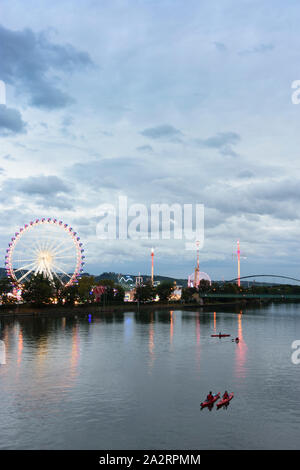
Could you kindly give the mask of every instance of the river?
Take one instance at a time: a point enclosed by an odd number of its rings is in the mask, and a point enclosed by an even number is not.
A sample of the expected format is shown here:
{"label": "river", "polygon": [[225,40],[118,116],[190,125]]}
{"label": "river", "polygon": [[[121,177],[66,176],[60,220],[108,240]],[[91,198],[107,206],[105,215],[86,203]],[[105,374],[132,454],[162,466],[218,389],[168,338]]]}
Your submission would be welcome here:
{"label": "river", "polygon": [[[150,313],[127,313],[92,315],[77,318],[25,317],[0,319],[0,338],[5,349],[5,356],[0,363],[0,390],[1,402],[0,425],[0,449],[298,449],[300,437],[300,410],[298,405],[300,393],[300,366],[291,362],[292,342],[300,338],[300,304],[286,304],[239,311],[214,312],[180,311],[154,311]],[[227,409],[200,410],[200,403],[210,390],[223,393],[225,389],[236,394]],[[241,339],[238,344],[227,338],[212,338],[211,333],[225,332]]]}

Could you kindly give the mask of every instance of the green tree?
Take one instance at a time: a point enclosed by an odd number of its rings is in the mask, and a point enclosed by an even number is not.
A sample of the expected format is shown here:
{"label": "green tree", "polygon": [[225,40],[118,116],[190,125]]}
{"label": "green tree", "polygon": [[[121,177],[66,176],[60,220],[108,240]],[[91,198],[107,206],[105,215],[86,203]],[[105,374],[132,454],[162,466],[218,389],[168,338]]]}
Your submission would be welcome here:
{"label": "green tree", "polygon": [[79,299],[78,290],[78,286],[76,285],[72,285],[70,286],[64,287],[62,291],[62,296],[64,300],[66,305],[70,305],[70,306],[74,305],[75,301],[78,301]]}
{"label": "green tree", "polygon": [[0,295],[2,304],[7,304],[14,303],[16,300],[16,298],[8,295],[12,290],[12,285],[10,279],[7,278],[7,277],[3,277],[5,278],[0,279]]}
{"label": "green tree", "polygon": [[137,286],[135,292],[134,297],[135,301],[144,302],[153,300],[155,296],[155,289],[152,285],[151,283],[146,283],[145,285]]}
{"label": "green tree", "polygon": [[60,280],[56,278],[53,280],[54,296],[57,300],[57,302],[60,306],[61,305],[63,304],[64,294],[64,287]]}
{"label": "green tree", "polygon": [[92,287],[96,285],[95,277],[93,276],[83,276],[79,279],[78,286],[78,293],[79,299],[83,302],[85,302],[91,299],[92,297],[90,293],[92,291]]}
{"label": "green tree", "polygon": [[161,302],[168,302],[170,299],[171,295],[175,288],[174,283],[166,281],[158,285],[157,284],[156,291],[157,295],[158,295]]}
{"label": "green tree", "polygon": [[6,294],[12,291],[12,285],[10,279],[6,277],[0,279],[0,295]]}
{"label": "green tree", "polygon": [[114,301],[115,291],[114,293],[115,286],[115,282],[111,279],[101,279],[99,285],[107,287],[106,288],[106,289],[102,296],[101,302],[105,303]]}
{"label": "green tree", "polygon": [[201,279],[199,285],[198,290],[200,295],[209,292],[211,290],[211,286],[209,281],[204,279]]}
{"label": "green tree", "polygon": [[193,287],[187,287],[182,289],[182,295],[181,297],[182,301],[187,302],[185,303],[195,302],[195,300],[193,297],[193,295],[198,293],[197,289]]}
{"label": "green tree", "polygon": [[123,287],[119,284],[115,283],[115,281],[111,279],[101,279],[98,285],[98,286],[102,286],[105,287],[105,290],[101,297],[101,298],[100,302],[104,304],[112,302],[123,302],[124,300],[125,295],[125,291]]}
{"label": "green tree", "polygon": [[116,285],[115,300],[119,302],[124,302],[125,292],[124,288],[120,285],[118,284]]}
{"label": "green tree", "polygon": [[39,305],[46,304],[50,303],[50,299],[55,295],[55,289],[53,283],[46,277],[42,274],[36,274],[27,281],[24,284],[22,295],[23,300],[26,302],[34,303]]}
{"label": "green tree", "polygon": [[238,285],[235,283],[226,283],[228,282],[224,283],[220,289],[221,294],[222,293],[231,294],[236,294],[240,293],[240,291]]}

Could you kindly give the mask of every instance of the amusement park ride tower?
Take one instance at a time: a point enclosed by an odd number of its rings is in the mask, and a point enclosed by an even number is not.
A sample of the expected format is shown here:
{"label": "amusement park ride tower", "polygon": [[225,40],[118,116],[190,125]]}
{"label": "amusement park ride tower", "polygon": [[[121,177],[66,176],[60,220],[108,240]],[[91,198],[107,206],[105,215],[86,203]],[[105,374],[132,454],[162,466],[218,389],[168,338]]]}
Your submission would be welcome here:
{"label": "amusement park ride tower", "polygon": [[201,279],[208,281],[211,286],[211,281],[210,277],[207,273],[203,272],[200,272],[199,261],[199,241],[196,242],[197,252],[197,261],[196,266],[194,272],[194,274],[191,274],[188,278],[188,287],[193,287],[198,288],[200,283]]}
{"label": "amusement park ride tower", "polygon": [[194,286],[197,288],[200,282],[200,278],[199,261],[199,241],[196,242],[197,252],[197,262],[195,270],[194,279]]}
{"label": "amusement park ride tower", "polygon": [[242,254],[241,255],[240,247],[240,243],[238,239],[237,244],[237,250],[235,254],[234,255],[237,259],[237,284],[239,288],[240,286],[240,279],[241,275],[240,264],[241,259],[247,259],[247,257]]}
{"label": "amusement park ride tower", "polygon": [[237,242],[237,252],[238,268],[238,287],[240,287],[240,248],[239,239]]}
{"label": "amusement park ride tower", "polygon": [[152,248],[151,251],[151,283],[153,287],[154,281],[154,248]]}

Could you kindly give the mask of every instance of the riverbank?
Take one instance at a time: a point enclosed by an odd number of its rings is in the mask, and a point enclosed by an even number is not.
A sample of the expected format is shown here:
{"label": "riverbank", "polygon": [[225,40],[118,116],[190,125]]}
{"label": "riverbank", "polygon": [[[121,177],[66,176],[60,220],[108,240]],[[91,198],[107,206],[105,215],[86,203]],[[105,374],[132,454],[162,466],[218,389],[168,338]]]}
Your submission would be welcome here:
{"label": "riverbank", "polygon": [[156,302],[143,304],[139,304],[133,302],[115,305],[110,305],[102,306],[94,304],[88,304],[72,306],[68,306],[48,305],[39,307],[32,305],[22,304],[10,306],[0,306],[0,318],[5,317],[9,317],[28,316],[32,317],[51,316],[66,316],[70,317],[79,316],[84,316],[90,314],[114,313],[118,312],[120,313],[132,311],[135,312],[150,312],[154,310],[179,310],[202,311],[210,311],[227,308],[242,308],[249,303],[244,300],[242,301],[238,301],[222,303],[214,303],[202,305],[196,304],[166,303],[160,303]]}

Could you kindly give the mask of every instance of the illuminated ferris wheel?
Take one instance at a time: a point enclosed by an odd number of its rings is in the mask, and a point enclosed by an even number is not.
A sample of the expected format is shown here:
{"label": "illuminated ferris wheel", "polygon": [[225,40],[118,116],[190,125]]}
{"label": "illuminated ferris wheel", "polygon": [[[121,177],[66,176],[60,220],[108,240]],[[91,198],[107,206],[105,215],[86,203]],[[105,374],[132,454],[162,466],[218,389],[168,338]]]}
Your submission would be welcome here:
{"label": "illuminated ferris wheel", "polygon": [[31,222],[25,225],[12,237],[7,250],[6,249],[5,264],[7,276],[18,286],[30,279],[31,275],[42,274],[52,281],[58,280],[62,286],[69,286],[76,283],[83,270],[84,260],[84,251],[80,238],[72,228],[57,219],[43,218]]}

